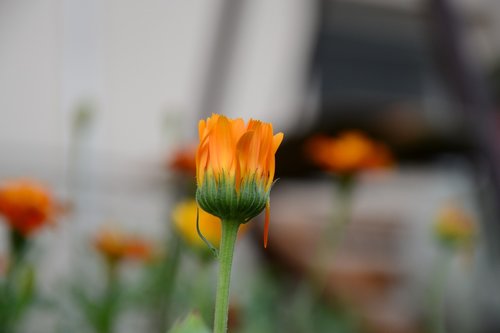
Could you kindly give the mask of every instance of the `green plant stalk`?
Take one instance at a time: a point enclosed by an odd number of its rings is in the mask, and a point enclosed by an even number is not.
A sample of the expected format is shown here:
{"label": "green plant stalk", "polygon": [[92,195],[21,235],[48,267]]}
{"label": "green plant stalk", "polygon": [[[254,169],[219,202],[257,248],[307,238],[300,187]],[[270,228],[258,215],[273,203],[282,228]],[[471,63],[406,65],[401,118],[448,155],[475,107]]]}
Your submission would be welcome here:
{"label": "green plant stalk", "polygon": [[229,301],[230,281],[232,264],[234,251],[238,230],[240,225],[239,221],[229,220],[222,220],[222,234],[219,252],[219,272],[216,296],[214,323],[214,333],[226,333],[228,320]]}
{"label": "green plant stalk", "polygon": [[160,272],[155,279],[155,286],[159,286],[158,293],[159,300],[153,302],[154,308],[157,308],[156,325],[158,328],[158,332],[165,332],[169,325],[171,318],[170,312],[172,293],[173,295],[176,278],[179,268],[181,249],[181,245],[178,238],[174,238],[170,244],[170,251],[166,253],[171,253],[171,254],[162,265]]}
{"label": "green plant stalk", "polygon": [[106,283],[106,287],[104,297],[101,302],[100,307],[100,316],[96,328],[99,333],[112,333],[116,317],[116,301],[118,285],[118,262],[115,260],[110,260],[107,262]]}
{"label": "green plant stalk", "polygon": [[8,268],[7,275],[10,279],[24,258],[26,250],[27,245],[27,241],[25,237],[17,231],[11,228],[10,233],[10,250],[11,248],[10,262]]}
{"label": "green plant stalk", "polygon": [[443,251],[437,259],[433,272],[433,278],[429,293],[429,308],[430,310],[428,326],[429,332],[436,333],[444,333],[445,331],[444,323],[445,311],[444,304],[446,283],[453,256],[451,249],[444,249]]}
{"label": "green plant stalk", "polygon": [[9,229],[10,245],[10,254],[9,261],[5,275],[5,279],[1,285],[0,304],[0,327],[2,328],[1,332],[9,332],[14,331],[17,324],[22,316],[25,309],[25,304],[23,304],[18,288],[16,275],[24,259],[27,246],[27,240],[23,235],[14,229]]}
{"label": "green plant stalk", "polygon": [[334,209],[331,216],[331,220],[326,230],[321,236],[320,242],[315,254],[317,268],[316,266],[312,271],[312,277],[316,284],[317,291],[321,296],[327,287],[328,283],[328,264],[334,258],[342,240],[345,235],[346,229],[351,220],[352,198],[352,194],[355,183],[355,179],[354,175],[347,175],[339,179],[339,186],[336,188],[337,192],[337,202],[333,205]]}
{"label": "green plant stalk", "polygon": [[347,225],[350,223],[352,206],[352,195],[355,179],[353,175],[342,176],[340,180],[338,191],[338,197],[337,214],[334,214],[330,230],[327,234],[330,239],[328,243],[330,244],[330,252],[334,253],[337,249],[345,233]]}

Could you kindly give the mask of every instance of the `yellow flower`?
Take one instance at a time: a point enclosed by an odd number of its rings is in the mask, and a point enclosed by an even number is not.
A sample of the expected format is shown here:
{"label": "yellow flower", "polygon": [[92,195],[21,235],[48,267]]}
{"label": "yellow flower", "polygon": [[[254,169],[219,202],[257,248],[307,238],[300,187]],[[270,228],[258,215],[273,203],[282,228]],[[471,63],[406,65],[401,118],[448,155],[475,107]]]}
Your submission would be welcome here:
{"label": "yellow flower", "polygon": [[240,223],[245,223],[266,208],[265,245],[267,241],[267,231],[269,220],[269,195],[275,172],[275,154],[283,139],[283,133],[273,134],[273,129],[271,124],[251,119],[246,126],[242,118],[230,119],[224,116],[214,114],[207,119],[199,121],[199,134],[200,142],[196,153],[197,183],[198,188],[196,195],[197,202],[202,209],[224,220]]}
{"label": "yellow flower", "polygon": [[[179,203],[174,209],[172,215],[174,224],[180,235],[190,245],[197,247],[205,247],[205,244],[199,236],[196,227],[196,222],[198,206],[194,199]],[[208,213],[201,209],[199,209],[199,228],[204,237],[211,243],[218,247],[221,239],[221,219]],[[247,230],[246,225],[243,225],[239,230],[239,236]]]}
{"label": "yellow flower", "polygon": [[46,224],[51,222],[56,212],[56,205],[50,192],[41,185],[36,182],[28,180],[16,180],[5,183],[0,188],[0,214],[4,216],[10,227],[26,237],[30,235]]}
{"label": "yellow flower", "polygon": [[390,167],[393,163],[393,160],[390,151],[385,145],[375,142],[360,132],[356,131],[349,131],[341,133],[337,138],[332,138],[324,136],[313,137],[307,144],[307,149],[312,161],[324,169],[338,174],[347,175],[356,173],[363,170]]}
{"label": "yellow flower", "polygon": [[[174,224],[180,234],[188,244],[196,246],[204,246],[204,243],[197,233],[196,225],[197,211],[198,208],[195,200],[190,201],[182,202],[175,207],[173,213],[173,218]],[[199,209],[199,227],[201,232],[208,241],[216,246],[219,245],[221,234],[221,222],[219,218],[204,211],[205,210]]]}
{"label": "yellow flower", "polygon": [[467,244],[471,242],[474,236],[474,226],[473,219],[462,209],[456,205],[448,204],[439,211],[435,225],[435,232],[439,239],[445,243],[452,245]]}

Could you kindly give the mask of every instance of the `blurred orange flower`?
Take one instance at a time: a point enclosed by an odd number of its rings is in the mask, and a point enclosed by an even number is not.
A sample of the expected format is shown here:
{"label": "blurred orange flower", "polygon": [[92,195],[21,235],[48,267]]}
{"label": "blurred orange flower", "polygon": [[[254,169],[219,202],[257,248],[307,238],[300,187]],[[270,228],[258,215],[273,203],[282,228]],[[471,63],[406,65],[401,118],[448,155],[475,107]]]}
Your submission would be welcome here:
{"label": "blurred orange flower", "polygon": [[169,163],[169,168],[172,170],[182,172],[186,174],[194,176],[196,173],[196,145],[187,145],[182,147],[175,151],[172,158]]}
{"label": "blurred orange flower", "polygon": [[445,243],[454,245],[463,244],[467,244],[471,242],[475,233],[474,223],[472,217],[468,215],[465,211],[455,204],[448,204],[441,208],[438,214],[435,225],[435,232],[438,238]]}
{"label": "blurred orange flower", "polygon": [[[175,207],[173,211],[173,222],[181,237],[190,245],[196,247],[206,247],[202,239],[198,235],[196,227],[196,218],[198,206],[195,200],[190,200],[188,201],[182,202]],[[221,234],[221,219],[208,213],[201,209],[199,209],[199,227],[201,232],[206,239],[215,246],[218,247],[220,242]],[[239,236],[248,229],[248,224],[242,224],[239,230]]]}
{"label": "blurred orange flower", "polygon": [[29,180],[17,180],[10,181],[0,186],[0,214],[4,216],[10,227],[26,237],[30,235],[46,224],[51,222],[56,212],[56,205],[50,192],[39,183]]}
{"label": "blurred orange flower", "polygon": [[109,229],[102,229],[97,235],[94,241],[95,248],[107,259],[112,262],[120,261],[124,259],[128,259],[142,261],[149,261],[153,257],[151,245],[145,241],[137,237],[124,234],[121,230],[108,228]]}
{"label": "blurred orange flower", "polygon": [[359,131],[348,131],[342,133],[336,138],[324,136],[317,136],[310,139],[306,145],[306,149],[312,161],[325,170],[339,174],[347,175],[370,169],[386,168],[393,165],[393,157],[386,145],[374,141]]}

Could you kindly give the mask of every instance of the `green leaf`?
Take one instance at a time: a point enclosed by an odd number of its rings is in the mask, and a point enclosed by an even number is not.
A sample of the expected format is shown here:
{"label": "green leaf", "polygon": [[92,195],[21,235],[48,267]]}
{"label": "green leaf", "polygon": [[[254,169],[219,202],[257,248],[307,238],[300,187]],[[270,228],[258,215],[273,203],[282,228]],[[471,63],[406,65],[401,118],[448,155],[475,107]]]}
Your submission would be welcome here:
{"label": "green leaf", "polygon": [[167,333],[210,333],[209,329],[205,325],[199,314],[195,313],[190,313],[184,320],[175,324]]}
{"label": "green leaf", "polygon": [[18,277],[17,276],[18,282],[18,297],[22,303],[27,303],[33,298],[35,283],[35,270],[31,265],[27,265],[20,273]]}

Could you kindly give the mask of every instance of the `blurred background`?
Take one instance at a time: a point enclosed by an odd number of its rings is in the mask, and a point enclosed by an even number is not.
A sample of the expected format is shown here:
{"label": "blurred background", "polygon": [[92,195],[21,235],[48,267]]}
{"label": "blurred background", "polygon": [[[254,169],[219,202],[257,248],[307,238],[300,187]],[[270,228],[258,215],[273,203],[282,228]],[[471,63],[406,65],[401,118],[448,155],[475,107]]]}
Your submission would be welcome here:
{"label": "blurred background", "polygon": [[[0,183],[16,179],[35,179],[49,189],[61,206],[55,224],[30,238],[30,262],[35,266],[37,295],[13,332],[160,332],[195,308],[209,325],[216,264],[204,255],[190,255],[187,244],[180,244],[171,217],[179,202],[192,198],[194,177],[188,166],[191,146],[197,143],[197,122],[215,113],[270,122],[286,137],[276,157],[278,183],[273,187],[269,248],[262,249],[262,219],[257,217],[238,244],[233,275],[230,332],[499,332],[500,178],[500,2],[493,0],[290,0],[129,1],[67,0],[26,1],[0,0]],[[94,246],[96,235],[109,225],[146,240],[162,255],[155,264],[120,268],[124,289],[137,290],[117,311],[112,329],[99,329],[82,308],[80,292],[99,296],[106,264]],[[391,161],[382,168],[358,167],[345,173],[317,162],[311,155],[311,137],[338,138],[353,132],[385,146]],[[7,222],[0,227],[0,263],[9,261],[9,228]],[[156,301],[166,307],[161,324],[150,324],[159,318],[150,311]],[[151,292],[142,290],[151,276],[159,280]],[[357,146],[344,146],[346,160]],[[164,296],[164,300],[152,299],[149,294]],[[183,151],[188,162],[178,161]]]}

